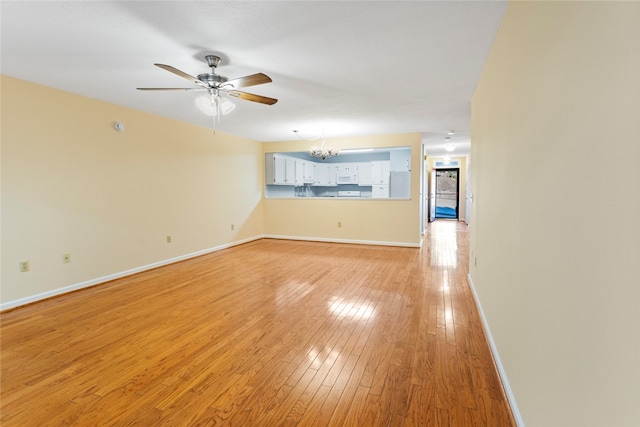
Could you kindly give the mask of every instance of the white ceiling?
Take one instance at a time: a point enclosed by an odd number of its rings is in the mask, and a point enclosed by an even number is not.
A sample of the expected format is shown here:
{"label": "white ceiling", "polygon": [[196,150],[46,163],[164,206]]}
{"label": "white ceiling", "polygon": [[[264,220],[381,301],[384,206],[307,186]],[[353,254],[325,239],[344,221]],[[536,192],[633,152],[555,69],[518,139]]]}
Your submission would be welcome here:
{"label": "white ceiling", "polygon": [[260,141],[297,140],[294,129],[304,138],[353,136],[413,132],[420,132],[431,156],[444,155],[444,138],[449,130],[455,130],[456,155],[469,152],[470,126],[470,101],[506,6],[506,1],[337,1],[267,1],[247,2],[211,1],[1,1],[1,70],[2,74],[202,126],[211,126],[211,119],[198,111],[193,100],[202,93],[177,91],[153,92],[136,91],[135,87],[189,87],[191,83],[152,64],[166,63],[194,76],[209,71],[203,55],[215,52],[223,59],[217,71],[229,79],[264,71],[274,82],[243,90],[279,99],[273,106],[233,99],[238,108],[222,118],[218,130]]}

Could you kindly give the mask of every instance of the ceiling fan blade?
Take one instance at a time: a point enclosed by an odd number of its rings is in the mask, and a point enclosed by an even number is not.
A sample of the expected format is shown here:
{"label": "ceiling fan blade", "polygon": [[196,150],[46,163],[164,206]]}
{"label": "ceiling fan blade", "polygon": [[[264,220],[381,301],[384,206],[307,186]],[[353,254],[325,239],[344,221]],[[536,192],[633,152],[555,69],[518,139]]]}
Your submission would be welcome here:
{"label": "ceiling fan blade", "polygon": [[209,89],[203,88],[137,88],[137,90],[150,91],[169,91],[173,90],[190,91],[206,91]]}
{"label": "ceiling fan blade", "polygon": [[262,73],[257,73],[255,74],[246,76],[226,81],[223,85],[231,85],[235,88],[246,87],[272,82],[272,79],[268,76]]}
{"label": "ceiling fan blade", "polygon": [[230,96],[242,99],[260,103],[271,105],[275,104],[278,100],[276,99],[250,93],[233,90],[227,92]]}
{"label": "ceiling fan blade", "polygon": [[186,73],[176,68],[169,65],[161,64],[156,63],[155,65],[168,71],[186,79],[200,86],[207,88],[209,87],[207,84],[197,78]]}

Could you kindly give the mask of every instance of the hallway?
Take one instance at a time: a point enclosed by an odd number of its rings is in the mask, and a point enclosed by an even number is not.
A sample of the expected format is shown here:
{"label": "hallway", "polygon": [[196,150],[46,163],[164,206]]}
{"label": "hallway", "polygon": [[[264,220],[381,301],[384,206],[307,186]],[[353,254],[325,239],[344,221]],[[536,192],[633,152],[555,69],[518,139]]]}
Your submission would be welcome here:
{"label": "hallway", "polygon": [[263,239],[2,313],[1,420],[3,426],[138,425],[173,426],[213,425],[264,426],[296,425],[333,426],[508,426],[512,423],[467,280],[468,232],[466,225],[447,220],[429,223],[423,249]]}

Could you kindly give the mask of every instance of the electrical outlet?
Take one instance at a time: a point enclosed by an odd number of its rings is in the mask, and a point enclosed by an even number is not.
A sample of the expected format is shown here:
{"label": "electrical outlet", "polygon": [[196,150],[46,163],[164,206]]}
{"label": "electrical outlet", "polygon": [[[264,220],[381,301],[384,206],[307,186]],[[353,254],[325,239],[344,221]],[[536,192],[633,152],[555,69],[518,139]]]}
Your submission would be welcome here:
{"label": "electrical outlet", "polygon": [[26,272],[30,271],[30,261],[26,260],[28,261],[21,261],[20,264],[20,271],[22,272]]}
{"label": "electrical outlet", "polygon": [[231,229],[232,231],[235,230],[235,224],[231,224]]}
{"label": "electrical outlet", "polygon": [[172,241],[172,237],[170,236],[166,236],[166,241],[167,243],[171,243]]}
{"label": "electrical outlet", "polygon": [[340,221],[337,222],[337,227],[340,228],[342,228],[342,222]]}
{"label": "electrical outlet", "polygon": [[64,254],[63,255],[63,263],[70,263],[71,261],[71,255],[68,253]]}

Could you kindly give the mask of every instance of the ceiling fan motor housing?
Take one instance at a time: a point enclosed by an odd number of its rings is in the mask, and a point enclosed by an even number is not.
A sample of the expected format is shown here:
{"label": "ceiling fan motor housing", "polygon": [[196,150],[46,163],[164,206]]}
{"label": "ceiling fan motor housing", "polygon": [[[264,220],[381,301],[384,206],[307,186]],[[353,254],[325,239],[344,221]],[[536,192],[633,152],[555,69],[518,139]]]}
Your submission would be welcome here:
{"label": "ceiling fan motor housing", "polygon": [[197,76],[198,79],[211,86],[216,87],[223,83],[224,83],[229,79],[226,77],[221,75],[210,73],[204,73]]}
{"label": "ceiling fan motor housing", "polygon": [[206,83],[212,87],[218,87],[222,84],[226,82],[228,78],[224,76],[216,74],[215,71],[221,60],[221,58],[215,55],[206,55],[205,58],[208,64],[211,69],[211,73],[205,73],[198,75],[198,79]]}

